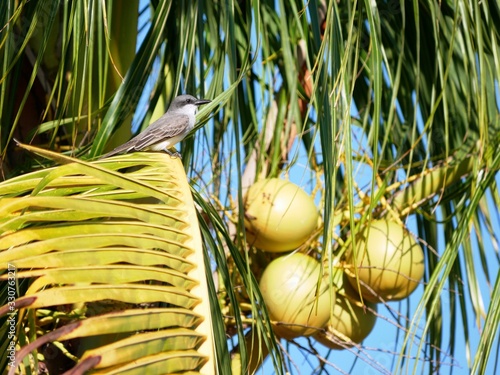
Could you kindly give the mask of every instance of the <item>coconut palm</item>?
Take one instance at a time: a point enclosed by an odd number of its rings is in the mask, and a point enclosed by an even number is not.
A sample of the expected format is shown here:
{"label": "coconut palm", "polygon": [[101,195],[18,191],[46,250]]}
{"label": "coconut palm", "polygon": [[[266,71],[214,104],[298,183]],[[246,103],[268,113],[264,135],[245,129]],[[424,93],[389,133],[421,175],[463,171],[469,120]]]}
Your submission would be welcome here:
{"label": "coconut palm", "polygon": [[[15,372],[47,370],[51,373],[94,370],[103,373],[253,373],[263,366],[265,373],[355,373],[363,366],[383,373],[454,372],[460,366],[480,375],[496,368],[500,296],[498,242],[499,92],[499,7],[492,2],[381,1],[377,2],[291,1],[182,2],[162,1],[63,2],[56,0],[22,1],[8,0],[0,3],[0,90],[0,142],[2,182],[0,186],[0,262],[2,268],[1,349],[10,355],[0,358],[1,368]],[[256,249],[245,229],[245,194],[255,181],[271,177],[290,180],[314,197],[321,218],[317,227],[298,248],[290,249],[314,257],[330,286],[329,295],[343,291],[337,275],[349,273],[361,316],[370,310],[391,333],[383,345],[334,341],[344,352],[331,351],[311,337],[283,338],[258,286],[267,264],[281,255]],[[378,219],[394,221],[423,248],[425,272],[414,294],[400,302],[377,296],[378,308],[364,300],[357,245],[368,224]],[[198,133],[181,144],[182,160],[162,153],[137,153],[98,160],[99,156],[125,141],[163,114],[172,98],[183,92],[213,100],[198,114]],[[379,353],[390,356],[388,364],[377,359]],[[465,348],[454,341],[463,336]]]}

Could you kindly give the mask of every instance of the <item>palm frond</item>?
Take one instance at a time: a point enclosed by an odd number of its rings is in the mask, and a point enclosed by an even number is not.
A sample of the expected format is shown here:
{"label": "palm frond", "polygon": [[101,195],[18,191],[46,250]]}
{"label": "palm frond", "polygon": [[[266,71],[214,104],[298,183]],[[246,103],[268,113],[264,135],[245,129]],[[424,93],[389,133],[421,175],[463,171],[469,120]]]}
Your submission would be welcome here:
{"label": "palm frond", "polygon": [[[43,330],[25,337],[27,344],[19,351],[13,370],[23,362],[23,358],[50,341],[73,341],[73,354],[79,361],[77,367],[92,363],[92,367],[117,371],[149,372],[162,365],[172,371],[215,370],[210,306],[202,243],[190,191],[180,161],[163,154],[145,154],[134,158],[123,156],[90,164],[29,146],[23,147],[46,156],[54,157],[69,164],[25,175],[20,178],[1,184],[2,218],[0,233],[2,238],[1,262],[15,266],[16,280],[30,280],[29,285],[15,302],[26,309],[19,311],[17,324],[21,333],[27,324],[37,324],[44,319]],[[121,338],[110,344],[103,338],[112,334]],[[131,324],[119,326],[114,322],[128,320]],[[9,310],[7,305],[2,310],[3,315]],[[141,310],[149,306],[147,315]],[[57,320],[50,316],[57,312]],[[1,276],[6,281],[8,273]]]}

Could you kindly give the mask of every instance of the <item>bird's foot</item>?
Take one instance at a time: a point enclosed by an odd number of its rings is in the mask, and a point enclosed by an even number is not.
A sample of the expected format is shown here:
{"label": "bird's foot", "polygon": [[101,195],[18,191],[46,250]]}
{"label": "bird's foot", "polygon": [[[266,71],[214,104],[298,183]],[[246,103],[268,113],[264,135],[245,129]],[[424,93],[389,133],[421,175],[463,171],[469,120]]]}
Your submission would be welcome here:
{"label": "bird's foot", "polygon": [[178,158],[182,159],[182,156],[181,155],[177,150],[173,149],[175,151],[172,151],[168,149],[164,150],[173,158]]}

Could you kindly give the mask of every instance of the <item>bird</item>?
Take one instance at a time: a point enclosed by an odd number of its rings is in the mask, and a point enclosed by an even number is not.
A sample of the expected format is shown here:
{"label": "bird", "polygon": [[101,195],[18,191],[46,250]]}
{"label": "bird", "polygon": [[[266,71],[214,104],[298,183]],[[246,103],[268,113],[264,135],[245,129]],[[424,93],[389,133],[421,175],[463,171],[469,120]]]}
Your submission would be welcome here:
{"label": "bird", "polygon": [[184,139],[189,132],[194,128],[196,114],[199,106],[212,102],[211,100],[203,99],[198,99],[191,95],[179,95],[171,103],[166,113],[152,124],[145,130],[124,144],[115,148],[115,149],[100,157],[101,159],[116,155],[138,151],[165,151],[171,155],[180,155],[177,153],[172,153],[168,150]]}

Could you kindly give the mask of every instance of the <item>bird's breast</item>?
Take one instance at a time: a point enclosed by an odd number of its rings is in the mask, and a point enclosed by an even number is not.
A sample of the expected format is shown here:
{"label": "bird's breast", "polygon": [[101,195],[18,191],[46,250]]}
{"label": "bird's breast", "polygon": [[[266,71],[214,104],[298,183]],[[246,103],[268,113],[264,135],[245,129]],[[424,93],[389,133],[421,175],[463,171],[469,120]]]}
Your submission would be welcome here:
{"label": "bird's breast", "polygon": [[156,151],[161,151],[169,149],[173,147],[183,139],[185,138],[186,134],[187,133],[183,133],[178,135],[171,138],[165,139],[158,142],[150,146],[149,145],[149,150]]}

